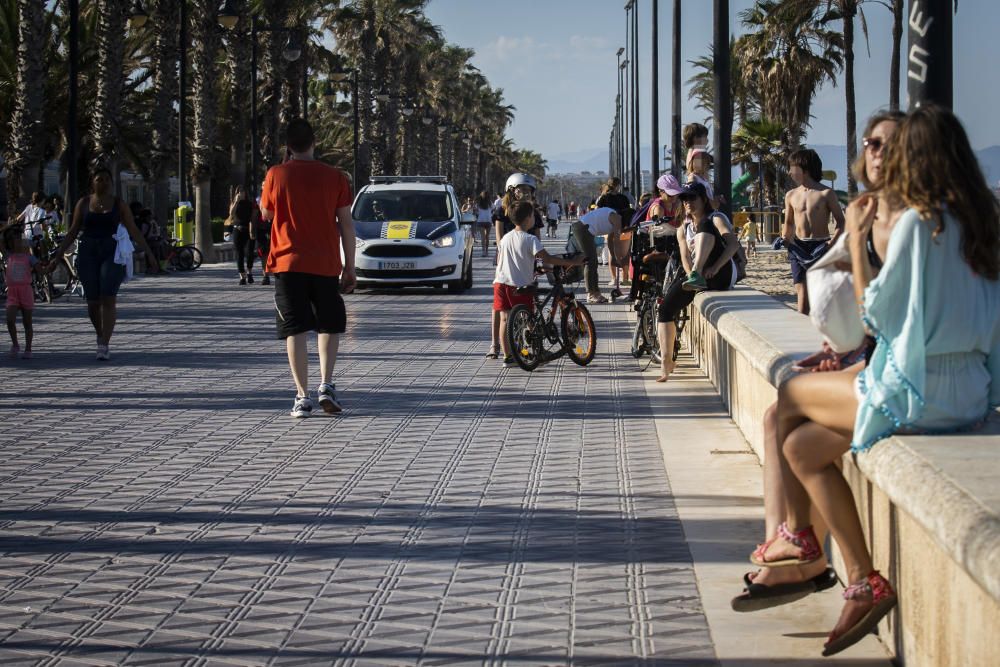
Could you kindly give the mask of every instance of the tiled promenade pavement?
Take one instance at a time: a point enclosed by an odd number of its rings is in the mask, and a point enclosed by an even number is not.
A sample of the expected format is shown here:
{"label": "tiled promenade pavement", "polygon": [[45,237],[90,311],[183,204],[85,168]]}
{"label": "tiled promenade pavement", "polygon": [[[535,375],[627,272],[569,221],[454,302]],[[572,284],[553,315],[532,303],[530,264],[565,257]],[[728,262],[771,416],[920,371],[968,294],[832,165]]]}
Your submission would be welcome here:
{"label": "tiled promenade pavement", "polygon": [[75,296],[38,309],[35,360],[0,362],[0,665],[409,665],[715,665],[686,543],[674,508],[647,400],[627,352],[629,331],[622,307],[594,307],[601,343],[596,361],[585,370],[563,360],[530,374],[485,359],[492,264],[477,257],[477,288],[460,297],[433,290],[359,294],[348,299],[351,319],[337,371],[337,385],[348,412],[341,418],[290,419],[293,391],[281,345],[273,339],[272,289],[258,285],[237,287],[233,267],[205,267],[193,274],[138,280],[124,288],[111,363],[96,362],[83,304]]}

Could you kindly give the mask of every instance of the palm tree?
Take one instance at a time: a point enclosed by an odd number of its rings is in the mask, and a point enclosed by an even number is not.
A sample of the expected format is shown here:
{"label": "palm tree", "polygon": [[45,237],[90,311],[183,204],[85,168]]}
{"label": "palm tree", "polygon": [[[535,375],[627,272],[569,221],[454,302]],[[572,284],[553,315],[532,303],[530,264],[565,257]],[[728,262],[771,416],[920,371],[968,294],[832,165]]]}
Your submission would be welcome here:
{"label": "palm tree", "polygon": [[835,82],[835,77],[843,65],[843,36],[825,26],[816,0],[759,0],[739,16],[749,31],[740,42],[743,52],[741,68],[746,79],[758,83],[762,114],[783,124],[787,131],[786,144],[797,149],[811,117],[811,103],[821,85],[827,81]]}
{"label": "palm tree", "polygon": [[732,163],[756,164],[763,181],[763,187],[758,186],[758,207],[777,202],[777,195],[774,188],[787,158],[787,152],[783,144],[784,128],[781,124],[759,116],[753,116],[744,120],[732,136]]}
{"label": "palm tree", "polygon": [[213,0],[196,0],[192,3],[191,28],[193,53],[192,64],[194,125],[191,175],[195,191],[195,215],[196,245],[203,255],[206,262],[214,262],[214,250],[211,226],[211,188],[217,135],[216,120],[218,107],[217,76],[217,62],[220,43],[216,23],[217,2]]}
{"label": "palm tree", "polygon": [[180,54],[177,36],[177,27],[180,19],[179,4],[174,0],[158,0],[152,7],[151,20],[155,37],[153,48],[153,103],[150,116],[152,147],[150,158],[150,168],[153,185],[153,204],[152,209],[155,219],[163,223],[169,219],[169,176],[172,160],[176,153],[174,125],[175,117],[173,106],[177,96],[177,66]]}
{"label": "palm tree", "polygon": [[8,211],[11,215],[16,214],[18,206],[38,187],[42,145],[40,141],[45,94],[45,73],[42,59],[45,25],[45,13],[43,4],[34,0],[18,0],[17,36],[18,40],[16,65],[17,81],[14,110],[10,122],[10,137],[5,160],[8,171],[7,186]]}
{"label": "palm tree", "polygon": [[96,93],[92,110],[91,138],[94,161],[110,168],[117,187],[121,188],[118,176],[119,144],[121,129],[122,95],[124,80],[124,62],[125,40],[121,37],[125,33],[127,12],[126,0],[96,0],[96,11],[98,18],[96,37],[97,47],[97,62]]}

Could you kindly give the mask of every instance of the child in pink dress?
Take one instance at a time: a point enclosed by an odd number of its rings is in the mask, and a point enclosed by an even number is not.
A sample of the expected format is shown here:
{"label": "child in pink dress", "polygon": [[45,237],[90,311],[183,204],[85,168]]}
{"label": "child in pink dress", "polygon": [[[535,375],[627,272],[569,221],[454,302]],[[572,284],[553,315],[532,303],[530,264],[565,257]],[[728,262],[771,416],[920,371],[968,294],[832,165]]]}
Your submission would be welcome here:
{"label": "child in pink dress", "polygon": [[[11,358],[31,359],[32,354],[33,327],[32,316],[34,305],[34,298],[32,286],[32,272],[39,272],[44,268],[30,252],[25,240],[15,228],[7,227],[0,236],[0,249],[4,254],[6,267],[4,276],[7,287],[6,306],[6,323],[12,342],[9,354]],[[21,313],[25,336],[25,347],[22,354],[18,339],[16,326],[18,310]]]}

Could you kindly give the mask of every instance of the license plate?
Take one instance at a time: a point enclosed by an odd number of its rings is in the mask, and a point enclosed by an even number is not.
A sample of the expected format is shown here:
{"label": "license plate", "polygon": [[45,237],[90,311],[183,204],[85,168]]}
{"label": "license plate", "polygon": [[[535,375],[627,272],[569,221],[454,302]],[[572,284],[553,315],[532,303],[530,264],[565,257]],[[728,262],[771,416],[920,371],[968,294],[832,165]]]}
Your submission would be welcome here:
{"label": "license plate", "polygon": [[378,270],[397,270],[416,269],[416,262],[378,262]]}

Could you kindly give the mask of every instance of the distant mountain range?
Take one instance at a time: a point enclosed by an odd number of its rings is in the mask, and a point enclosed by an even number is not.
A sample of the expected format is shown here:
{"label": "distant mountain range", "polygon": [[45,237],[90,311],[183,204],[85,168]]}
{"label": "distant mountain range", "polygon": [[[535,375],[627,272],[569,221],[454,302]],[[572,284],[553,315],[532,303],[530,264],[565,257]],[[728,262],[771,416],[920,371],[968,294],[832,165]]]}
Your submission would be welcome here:
{"label": "distant mountain range", "polygon": [[[558,154],[547,158],[550,174],[608,171],[608,149],[593,148]],[[823,145],[812,146],[821,157],[825,169],[835,171],[838,177],[834,184],[837,189],[846,189],[847,150],[845,146]],[[1000,146],[991,146],[976,152],[987,181],[993,189],[1000,187]],[[643,169],[649,169],[650,146],[644,146],[640,152]]]}

